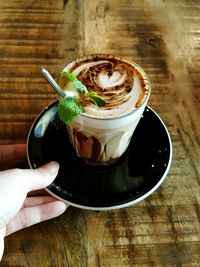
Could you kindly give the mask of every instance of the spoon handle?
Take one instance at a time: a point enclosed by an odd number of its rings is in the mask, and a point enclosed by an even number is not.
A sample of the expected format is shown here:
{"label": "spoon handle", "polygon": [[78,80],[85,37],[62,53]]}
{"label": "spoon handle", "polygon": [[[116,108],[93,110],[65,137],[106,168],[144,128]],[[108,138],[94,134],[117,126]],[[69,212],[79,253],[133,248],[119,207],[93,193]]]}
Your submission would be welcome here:
{"label": "spoon handle", "polygon": [[63,98],[66,96],[64,92],[57,83],[51,75],[46,69],[42,67],[41,70],[41,71],[43,75],[55,91]]}

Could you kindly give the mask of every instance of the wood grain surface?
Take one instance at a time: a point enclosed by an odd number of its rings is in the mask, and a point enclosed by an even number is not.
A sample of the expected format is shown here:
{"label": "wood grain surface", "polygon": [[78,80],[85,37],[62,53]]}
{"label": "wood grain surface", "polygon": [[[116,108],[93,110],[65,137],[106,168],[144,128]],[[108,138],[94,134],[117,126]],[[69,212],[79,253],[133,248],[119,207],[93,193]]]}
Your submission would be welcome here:
{"label": "wood grain surface", "polygon": [[0,144],[25,143],[30,127],[38,113],[57,97],[40,74],[40,67],[45,65],[55,77],[60,68],[79,56],[91,53],[108,53],[121,56],[135,61],[143,67],[150,79],[152,86],[152,92],[149,104],[161,117],[168,127],[173,143],[173,159],[170,171],[164,182],[156,192],[141,202],[126,209],[104,212],[97,212],[81,210],[71,207],[60,217],[20,231],[5,238],[5,253],[0,266],[33,267],[41,266],[48,267],[122,267],[134,266],[139,267],[154,266],[200,267],[200,4],[199,0],[153,0],[68,0],[63,1],[59,0],[0,0]]}

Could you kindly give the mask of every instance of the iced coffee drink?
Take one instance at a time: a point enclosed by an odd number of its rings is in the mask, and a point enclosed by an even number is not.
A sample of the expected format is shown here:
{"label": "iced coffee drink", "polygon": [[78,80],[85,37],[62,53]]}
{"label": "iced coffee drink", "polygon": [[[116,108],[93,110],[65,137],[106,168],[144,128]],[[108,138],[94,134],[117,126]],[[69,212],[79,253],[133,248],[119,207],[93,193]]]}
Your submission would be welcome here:
{"label": "iced coffee drink", "polygon": [[[83,107],[81,114],[73,121],[67,124],[68,133],[72,144],[78,155],[90,164],[99,164],[108,165],[116,162],[127,149],[133,133],[142,115],[148,100],[150,93],[150,84],[147,76],[140,66],[133,62],[121,58],[102,54],[89,56],[76,60],[65,67],[62,72],[72,73],[87,89],[87,93],[94,92],[98,97],[104,101],[103,105],[98,105],[98,101],[90,101],[85,97],[79,96],[83,93],[76,93],[77,102]],[[62,76],[58,82],[65,92],[68,96],[70,89],[70,85],[66,83]]]}

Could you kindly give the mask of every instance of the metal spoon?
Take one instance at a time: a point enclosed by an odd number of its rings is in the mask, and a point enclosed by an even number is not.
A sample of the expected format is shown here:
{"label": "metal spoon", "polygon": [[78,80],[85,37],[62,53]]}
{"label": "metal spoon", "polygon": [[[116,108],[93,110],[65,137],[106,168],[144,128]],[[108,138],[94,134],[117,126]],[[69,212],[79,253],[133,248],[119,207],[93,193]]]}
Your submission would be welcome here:
{"label": "metal spoon", "polygon": [[66,95],[64,92],[57,83],[51,75],[45,68],[41,67],[41,71],[43,75],[52,87],[56,92],[60,96],[63,98],[67,96]]}

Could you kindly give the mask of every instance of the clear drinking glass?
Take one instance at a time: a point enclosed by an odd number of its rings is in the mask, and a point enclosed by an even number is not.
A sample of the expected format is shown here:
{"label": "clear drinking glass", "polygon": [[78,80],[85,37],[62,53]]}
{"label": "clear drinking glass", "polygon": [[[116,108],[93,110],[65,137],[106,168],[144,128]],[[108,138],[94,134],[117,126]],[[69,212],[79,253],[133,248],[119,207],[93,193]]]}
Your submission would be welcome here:
{"label": "clear drinking glass", "polygon": [[[139,76],[138,80],[143,91],[139,101],[135,105],[135,107],[128,112],[124,114],[124,112],[118,114],[111,117],[103,117],[102,115],[98,117],[98,112],[94,115],[88,114],[85,112],[78,117],[74,122],[67,124],[67,128],[70,140],[78,156],[84,159],[88,164],[97,165],[110,165],[118,160],[126,150],[129,144],[134,131],[143,113],[148,101],[150,94],[150,83],[146,74],[142,68],[134,62],[128,61],[124,59],[107,55],[99,55],[103,59],[107,60],[115,58],[124,62],[134,69],[134,73]],[[63,70],[70,72],[77,66],[88,59],[90,63],[95,55],[91,55],[74,61],[66,66]],[[134,104],[130,102],[130,106]],[[87,84],[85,84],[86,88]]]}

